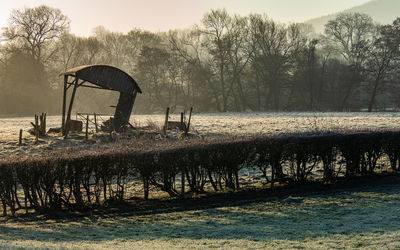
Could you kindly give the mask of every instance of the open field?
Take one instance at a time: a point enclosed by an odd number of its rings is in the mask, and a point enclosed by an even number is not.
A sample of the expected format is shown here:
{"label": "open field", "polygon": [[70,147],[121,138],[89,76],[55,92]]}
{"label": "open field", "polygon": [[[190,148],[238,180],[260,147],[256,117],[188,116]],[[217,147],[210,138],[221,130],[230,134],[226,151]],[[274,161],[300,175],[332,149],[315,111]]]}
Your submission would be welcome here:
{"label": "open field", "polygon": [[[400,128],[400,113],[317,113],[308,112],[302,113],[281,112],[279,113],[237,113],[215,114],[193,114],[191,124],[196,131],[202,134],[210,134],[214,133],[223,134],[270,134],[268,135],[296,132],[303,132],[313,130],[368,129],[393,129]],[[30,122],[34,121],[33,117],[25,117],[21,118],[4,118],[0,119],[0,140],[11,139],[17,139],[19,129],[26,131],[31,128]],[[139,126],[145,126],[150,123],[160,127],[163,125],[165,115],[133,115],[131,118],[131,124]],[[48,127],[61,127],[61,117],[57,116],[48,116]],[[178,115],[171,115],[170,120],[179,120]],[[94,130],[93,125],[90,130]]]}
{"label": "open field", "polygon": [[21,248],[101,249],[158,248],[162,249],[181,248],[187,249],[220,248],[226,249],[243,248],[259,249],[272,248],[380,248],[400,248],[400,185],[381,185],[376,187],[367,187],[328,192],[299,197],[292,197],[284,199],[260,200],[227,204],[212,208],[146,215],[116,215],[90,216],[80,219],[53,219],[23,220],[1,219],[0,232],[0,248]]}
{"label": "open field", "polygon": [[[231,135],[277,135],[290,133],[305,132],[335,131],[339,132],[345,130],[395,130],[400,129],[400,113],[317,113],[308,112],[304,113],[284,112],[278,113],[237,113],[215,114],[198,114],[194,113],[191,123],[192,132],[200,136]],[[60,136],[54,134],[50,137],[45,138],[39,143],[34,143],[34,137],[30,135],[27,131],[33,127],[29,124],[34,120],[32,117],[18,117],[14,118],[0,118],[0,156],[27,154],[31,155],[40,154],[46,151],[64,147],[73,147],[82,144],[84,136],[82,132],[80,136],[72,137],[66,141]],[[155,132],[160,132],[165,118],[165,115],[133,115],[130,122],[136,127],[149,127]],[[61,116],[49,116],[47,119],[47,128],[61,127]],[[17,145],[18,141],[19,129],[23,129],[24,144],[21,148]],[[180,121],[180,115],[172,114],[170,120]],[[89,125],[89,133],[93,134],[95,129],[93,124]],[[92,141],[103,141],[100,135],[100,139],[95,137]],[[108,116],[104,116],[103,119],[108,119]],[[87,144],[83,147],[90,147]],[[99,120],[101,124],[101,117]]]}

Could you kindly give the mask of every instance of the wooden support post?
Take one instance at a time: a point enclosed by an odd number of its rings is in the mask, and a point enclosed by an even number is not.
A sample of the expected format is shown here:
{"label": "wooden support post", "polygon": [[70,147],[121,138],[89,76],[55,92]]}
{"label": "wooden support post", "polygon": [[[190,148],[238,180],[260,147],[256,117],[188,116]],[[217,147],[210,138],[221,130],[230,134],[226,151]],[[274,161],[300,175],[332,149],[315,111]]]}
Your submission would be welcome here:
{"label": "wooden support post", "polygon": [[98,127],[97,120],[97,116],[95,112],[94,114],[94,118],[95,128],[95,132],[98,133]]}
{"label": "wooden support post", "polygon": [[71,118],[71,116],[72,108],[75,96],[77,88],[78,88],[78,79],[76,79],[74,85],[73,91],[71,97],[70,103],[66,120],[65,126],[64,139],[66,139],[68,135],[69,129],[69,125]]}
{"label": "wooden support post", "polygon": [[62,135],[65,135],[65,122],[66,116],[65,118],[66,106],[66,100],[67,90],[67,86],[68,76],[65,75],[64,78],[64,87],[63,92],[62,115],[62,125],[61,127]]}
{"label": "wooden support post", "polygon": [[22,143],[22,134],[23,130],[21,129],[20,128],[19,135],[19,144],[21,147]]}
{"label": "wooden support post", "polygon": [[166,132],[168,128],[168,120],[170,108],[168,106],[166,110],[165,122],[163,130],[164,134],[166,135],[167,132]]}
{"label": "wooden support post", "polygon": [[89,115],[87,115],[86,122],[85,138],[87,141],[88,139],[88,131],[89,119]]}
{"label": "wooden support post", "polygon": [[38,117],[39,116],[35,115],[35,138],[36,142],[38,141],[39,137],[39,126]]}
{"label": "wooden support post", "polygon": [[185,133],[185,135],[187,135],[189,131],[190,127],[191,118],[192,114],[193,108],[192,106],[190,110],[189,117],[187,127]]}

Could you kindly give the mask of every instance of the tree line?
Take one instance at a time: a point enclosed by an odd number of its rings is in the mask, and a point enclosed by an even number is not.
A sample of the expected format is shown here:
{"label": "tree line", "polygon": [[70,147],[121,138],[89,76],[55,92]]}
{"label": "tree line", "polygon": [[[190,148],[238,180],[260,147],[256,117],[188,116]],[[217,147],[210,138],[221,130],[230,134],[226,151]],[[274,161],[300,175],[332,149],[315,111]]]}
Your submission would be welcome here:
{"label": "tree line", "polygon": [[[70,20],[60,10],[45,6],[15,10],[11,12],[8,26],[3,28],[0,50],[0,115],[31,114],[39,112],[59,114],[61,105],[61,89],[62,79],[58,77],[59,73],[76,66],[94,64],[107,64],[123,69],[137,81],[144,93],[139,96],[133,112],[142,113],[162,112],[168,105],[173,110],[181,111],[186,107],[193,106],[200,112],[255,111],[346,111],[396,109],[400,106],[399,62],[400,56],[400,19],[395,19],[391,25],[378,25],[370,16],[360,13],[343,13],[327,23],[323,34],[316,34],[311,26],[301,23],[281,24],[264,15],[252,14],[247,16],[231,15],[225,10],[211,10],[205,14],[200,23],[187,29],[156,33],[138,29],[134,29],[126,33],[113,32],[98,26],[90,37],[79,37],[69,32]],[[80,88],[76,108],[84,112],[103,112],[110,111],[109,105],[116,105],[117,94],[107,91]]]}

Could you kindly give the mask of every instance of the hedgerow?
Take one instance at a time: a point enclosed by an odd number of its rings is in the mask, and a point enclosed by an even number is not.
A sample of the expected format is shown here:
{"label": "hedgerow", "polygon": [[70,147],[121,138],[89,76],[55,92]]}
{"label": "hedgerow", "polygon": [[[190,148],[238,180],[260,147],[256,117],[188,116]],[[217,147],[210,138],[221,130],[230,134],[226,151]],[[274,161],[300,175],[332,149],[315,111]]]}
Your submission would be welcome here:
{"label": "hedgerow", "polygon": [[241,188],[242,170],[259,172],[246,177],[256,183],[261,174],[263,184],[270,183],[272,188],[276,182],[286,182],[297,183],[309,181],[320,173],[321,178],[326,182],[332,182],[338,176],[350,177],[355,175],[376,173],[380,162],[389,162],[385,166],[395,172],[400,169],[400,131],[388,131],[386,132],[361,132],[310,134],[295,134],[270,137],[263,136],[228,138],[189,139],[178,141],[133,141],[88,149],[64,149],[37,156],[23,157],[11,157],[0,160],[0,198],[3,208],[3,215],[11,214],[15,215],[16,211],[32,209],[36,211],[85,208],[92,204],[100,204],[109,200],[126,200],[132,197],[132,190],[142,190],[145,200],[156,190],[165,192],[172,197],[185,196],[185,193],[202,193],[207,191],[236,190]]}

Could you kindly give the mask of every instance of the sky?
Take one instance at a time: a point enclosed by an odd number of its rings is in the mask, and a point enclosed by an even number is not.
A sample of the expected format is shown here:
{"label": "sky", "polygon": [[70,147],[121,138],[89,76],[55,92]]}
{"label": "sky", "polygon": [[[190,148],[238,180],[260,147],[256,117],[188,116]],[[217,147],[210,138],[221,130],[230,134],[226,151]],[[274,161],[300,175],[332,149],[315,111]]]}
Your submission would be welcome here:
{"label": "sky", "polygon": [[368,2],[370,0],[1,0],[0,17],[0,27],[7,26],[9,16],[12,9],[20,9],[26,7],[30,8],[44,4],[59,9],[71,19],[71,32],[77,35],[84,36],[89,36],[93,33],[93,29],[98,26],[103,26],[111,31],[126,32],[135,28],[152,31],[153,32],[187,28],[194,24],[199,23],[205,13],[211,9],[225,8],[230,13],[245,15],[252,13],[265,13],[276,21],[287,23],[288,22],[301,22],[313,18],[333,13]]}

